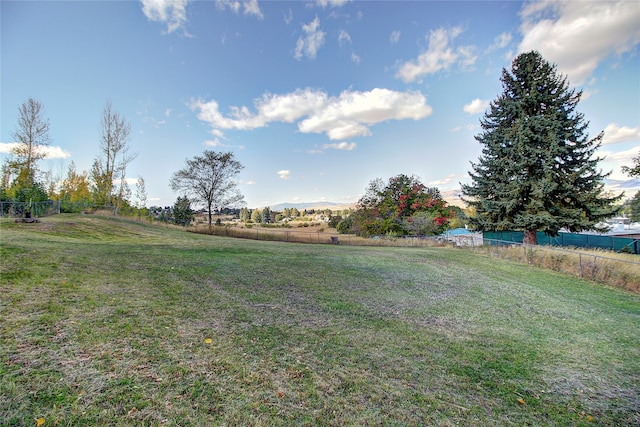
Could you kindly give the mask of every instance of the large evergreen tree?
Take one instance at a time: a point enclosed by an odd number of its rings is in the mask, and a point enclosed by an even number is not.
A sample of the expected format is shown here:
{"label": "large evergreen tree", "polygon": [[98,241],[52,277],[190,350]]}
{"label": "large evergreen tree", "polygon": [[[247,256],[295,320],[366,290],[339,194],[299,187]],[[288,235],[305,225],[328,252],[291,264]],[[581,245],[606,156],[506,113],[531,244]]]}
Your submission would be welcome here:
{"label": "large evergreen tree", "polygon": [[576,109],[582,93],[570,88],[566,77],[556,71],[556,66],[544,60],[538,52],[533,51],[516,56],[510,72],[503,68],[502,77],[503,93],[493,102],[481,121],[482,131],[474,138],[484,146],[478,163],[472,163],[472,184],[462,186],[466,202],[477,211],[471,222],[479,230],[522,230],[525,234],[525,243],[536,244],[537,230],[554,236],[563,228],[573,231],[594,229],[599,221],[614,214],[618,209],[612,205],[622,196],[606,196],[603,191],[605,174],[597,169],[599,159],[593,155],[601,143],[603,132],[591,139],[587,133],[588,123]]}

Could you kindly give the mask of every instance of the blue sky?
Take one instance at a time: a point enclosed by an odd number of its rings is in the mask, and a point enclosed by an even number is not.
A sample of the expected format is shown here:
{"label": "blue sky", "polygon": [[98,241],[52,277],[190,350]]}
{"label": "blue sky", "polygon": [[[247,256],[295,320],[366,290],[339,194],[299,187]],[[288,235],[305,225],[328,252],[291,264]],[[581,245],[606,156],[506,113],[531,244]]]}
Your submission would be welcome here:
{"label": "blue sky", "polygon": [[585,91],[578,109],[586,116],[592,137],[605,130],[605,142],[599,151],[602,170],[613,171],[609,185],[614,191],[624,187],[629,198],[640,186],[619,170],[640,152],[640,4],[636,1],[525,2],[507,1],[286,1],[7,1],[1,1],[1,108],[0,157],[6,159],[16,125],[19,105],[31,96],[42,102],[52,125],[50,155],[39,167],[62,177],[73,160],[78,171],[88,170],[98,153],[101,115],[107,101],[132,123],[131,151],[138,154],[126,173],[133,184],[139,175],[145,179],[149,205],[172,205],[178,195],[169,190],[170,175],[203,150],[232,151],[243,165],[239,185],[249,207],[259,208],[285,202],[356,202],[372,179],[412,173],[449,196],[454,195],[482,150],[473,137],[480,131],[479,120],[490,102],[501,93],[500,75],[518,53],[535,49],[567,75],[573,87]]}

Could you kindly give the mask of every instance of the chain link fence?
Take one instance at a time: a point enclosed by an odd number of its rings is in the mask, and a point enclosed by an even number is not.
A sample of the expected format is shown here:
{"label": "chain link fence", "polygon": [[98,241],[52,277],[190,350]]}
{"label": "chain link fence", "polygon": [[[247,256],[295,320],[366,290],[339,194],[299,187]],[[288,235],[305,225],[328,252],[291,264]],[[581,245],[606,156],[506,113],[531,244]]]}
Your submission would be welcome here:
{"label": "chain link fence", "polygon": [[53,215],[59,212],[57,202],[50,200],[47,201],[37,202],[26,202],[4,201],[0,201],[0,217],[17,218],[38,218]]}

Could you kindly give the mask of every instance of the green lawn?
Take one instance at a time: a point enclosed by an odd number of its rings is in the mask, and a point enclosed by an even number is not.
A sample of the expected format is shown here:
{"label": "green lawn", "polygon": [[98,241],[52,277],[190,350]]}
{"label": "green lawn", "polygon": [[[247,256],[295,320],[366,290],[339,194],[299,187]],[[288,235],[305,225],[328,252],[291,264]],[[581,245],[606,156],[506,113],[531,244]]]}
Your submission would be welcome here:
{"label": "green lawn", "polygon": [[36,224],[16,224],[8,220],[0,220],[0,426],[43,425],[253,425],[518,425],[638,425],[640,421],[640,296],[541,269],[452,248],[382,248],[282,243],[221,238],[102,217],[58,215]]}

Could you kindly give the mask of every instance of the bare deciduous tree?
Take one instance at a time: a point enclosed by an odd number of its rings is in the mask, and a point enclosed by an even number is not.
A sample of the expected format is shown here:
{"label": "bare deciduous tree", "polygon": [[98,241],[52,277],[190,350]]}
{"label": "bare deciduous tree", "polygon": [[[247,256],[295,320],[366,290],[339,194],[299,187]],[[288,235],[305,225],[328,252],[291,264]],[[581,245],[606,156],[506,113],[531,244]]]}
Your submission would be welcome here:
{"label": "bare deciduous tree", "polygon": [[237,187],[236,177],[244,166],[236,160],[232,152],[220,153],[207,150],[202,155],[186,161],[186,167],[174,173],[170,181],[171,189],[191,196],[194,201],[203,203],[207,206],[209,227],[212,225],[212,215],[214,210],[221,210],[227,207],[236,206],[244,203],[244,198]]}
{"label": "bare deciduous tree", "polygon": [[115,215],[118,208],[127,195],[128,187],[125,180],[126,176],[126,167],[136,158],[136,154],[129,153],[129,142],[131,126],[128,120],[112,109],[112,103],[108,101],[103,111],[101,122],[100,154],[94,161],[92,169],[92,176],[97,203],[109,207],[113,206]]}
{"label": "bare deciduous tree", "polygon": [[10,162],[9,166],[13,173],[17,175],[21,185],[25,187],[30,187],[35,183],[36,165],[37,161],[46,157],[46,153],[42,148],[49,145],[50,141],[49,128],[50,127],[49,120],[44,117],[44,108],[40,101],[30,98],[19,107],[19,114],[17,128],[12,134],[12,136],[18,144],[12,149],[12,153],[16,158],[14,161]]}

